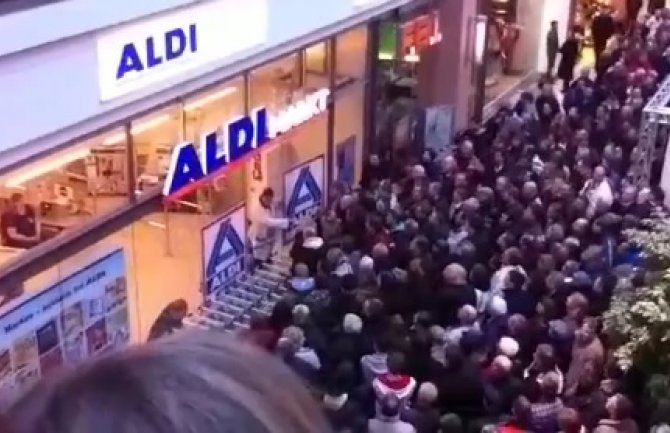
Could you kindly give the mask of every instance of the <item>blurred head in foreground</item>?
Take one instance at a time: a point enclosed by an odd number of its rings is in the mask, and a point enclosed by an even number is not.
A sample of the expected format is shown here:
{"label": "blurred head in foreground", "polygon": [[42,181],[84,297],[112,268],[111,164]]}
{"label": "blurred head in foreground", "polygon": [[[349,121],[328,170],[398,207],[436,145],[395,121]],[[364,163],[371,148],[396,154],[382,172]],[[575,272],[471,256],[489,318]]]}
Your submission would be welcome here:
{"label": "blurred head in foreground", "polygon": [[49,382],[44,382],[22,402],[15,414],[15,433],[136,433],[210,433],[233,432],[258,433],[306,433],[330,431],[309,393],[280,361],[239,341],[214,332],[186,331],[160,340],[95,359]]}

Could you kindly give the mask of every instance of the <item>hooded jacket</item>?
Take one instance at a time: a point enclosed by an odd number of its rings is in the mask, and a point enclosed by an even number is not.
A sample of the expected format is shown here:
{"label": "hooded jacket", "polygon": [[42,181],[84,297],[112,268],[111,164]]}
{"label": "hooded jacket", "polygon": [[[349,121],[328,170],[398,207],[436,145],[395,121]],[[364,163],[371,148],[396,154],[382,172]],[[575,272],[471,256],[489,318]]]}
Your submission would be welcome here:
{"label": "hooded jacket", "polygon": [[382,397],[391,393],[395,395],[400,401],[407,401],[414,391],[417,384],[415,379],[408,375],[385,373],[377,376],[373,381],[373,388],[378,399],[381,399]]}
{"label": "hooded jacket", "polygon": [[361,359],[361,366],[363,374],[367,382],[370,383],[378,376],[384,374],[388,372],[387,363],[387,353],[374,353],[372,354],[364,355]]}

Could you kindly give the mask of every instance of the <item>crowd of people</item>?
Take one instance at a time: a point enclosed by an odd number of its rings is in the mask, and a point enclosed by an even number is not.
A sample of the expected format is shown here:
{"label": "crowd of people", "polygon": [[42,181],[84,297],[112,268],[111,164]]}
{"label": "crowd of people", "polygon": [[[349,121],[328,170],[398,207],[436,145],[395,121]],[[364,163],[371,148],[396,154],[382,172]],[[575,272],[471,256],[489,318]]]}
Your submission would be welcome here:
{"label": "crowd of people", "polygon": [[293,296],[277,305],[270,321],[256,320],[250,335],[264,347],[276,353],[318,393],[334,430],[372,433],[490,431],[633,433],[649,427],[639,403],[640,389],[616,364],[599,320],[614,292],[643,283],[643,263],[636,246],[627,243],[622,230],[637,227],[663,206],[664,194],[658,187],[638,187],[630,167],[636,148],[642,108],[667,73],[670,11],[662,10],[625,30],[620,26],[599,54],[597,69],[580,71],[559,94],[551,78],[542,79],[537,92],[525,92],[514,107],[505,107],[484,127],[462,132],[447,155],[401,149],[370,157],[359,189],[337,191],[327,212],[294,248]]}
{"label": "crowd of people", "polygon": [[315,224],[298,234],[291,253],[293,264],[285,298],[277,303],[270,317],[253,317],[249,328],[233,340],[186,330],[99,360],[39,388],[17,414],[16,431],[59,433],[99,431],[163,433],[225,431],[297,433],[307,432],[394,433],[524,432],[547,433],[637,433],[664,419],[648,417],[639,403],[640,385],[616,365],[599,319],[616,290],[632,290],[644,281],[644,264],[637,247],[626,242],[621,230],[636,227],[663,205],[663,193],[657,188],[639,188],[630,173],[642,108],[667,73],[670,41],[670,10],[660,10],[654,17],[614,34],[601,54],[596,74],[585,69],[559,96],[550,78],[542,79],[537,92],[525,92],[514,106],[504,107],[484,126],[462,132],[445,154],[399,147],[368,158],[360,188],[335,187],[329,205]]}

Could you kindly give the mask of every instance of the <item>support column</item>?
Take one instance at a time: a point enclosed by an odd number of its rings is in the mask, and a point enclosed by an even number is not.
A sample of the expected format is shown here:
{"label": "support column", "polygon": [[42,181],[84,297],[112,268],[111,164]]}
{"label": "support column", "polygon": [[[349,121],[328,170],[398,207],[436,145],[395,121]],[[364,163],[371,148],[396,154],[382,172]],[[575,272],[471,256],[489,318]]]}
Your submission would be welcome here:
{"label": "support column", "polygon": [[455,116],[455,128],[461,128],[467,126],[470,116],[474,88],[473,83],[474,25],[478,1],[469,0],[440,0],[439,5],[440,29],[442,36],[442,42],[427,48],[421,52],[421,60],[418,66],[418,82],[417,95],[422,106],[443,105],[453,105]]}
{"label": "support column", "polygon": [[329,76],[329,80],[330,96],[328,100],[328,108],[327,117],[328,121],[327,128],[326,172],[325,196],[328,197],[330,193],[330,188],[334,180],[334,175],[335,153],[334,149],[335,107],[335,98],[337,70],[337,37],[332,37],[329,41],[328,46],[329,54],[328,58],[329,62],[328,68]]}

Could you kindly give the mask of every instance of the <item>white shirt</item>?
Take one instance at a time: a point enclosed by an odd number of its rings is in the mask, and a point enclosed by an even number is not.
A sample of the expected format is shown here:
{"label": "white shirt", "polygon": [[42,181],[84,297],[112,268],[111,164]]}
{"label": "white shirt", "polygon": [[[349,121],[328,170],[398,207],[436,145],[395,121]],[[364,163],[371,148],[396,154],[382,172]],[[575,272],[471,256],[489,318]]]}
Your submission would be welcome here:
{"label": "white shirt", "polygon": [[608,181],[606,179],[595,185],[593,180],[587,181],[582,191],[582,192],[587,198],[589,202],[589,213],[592,214],[597,210],[599,202],[610,208],[613,202],[613,195],[611,187]]}
{"label": "white shirt", "polygon": [[289,219],[274,217],[271,210],[266,208],[259,203],[250,214],[251,223],[249,229],[249,237],[254,253],[254,257],[260,260],[266,260],[271,256],[275,241],[273,229],[288,229],[289,225]]}

